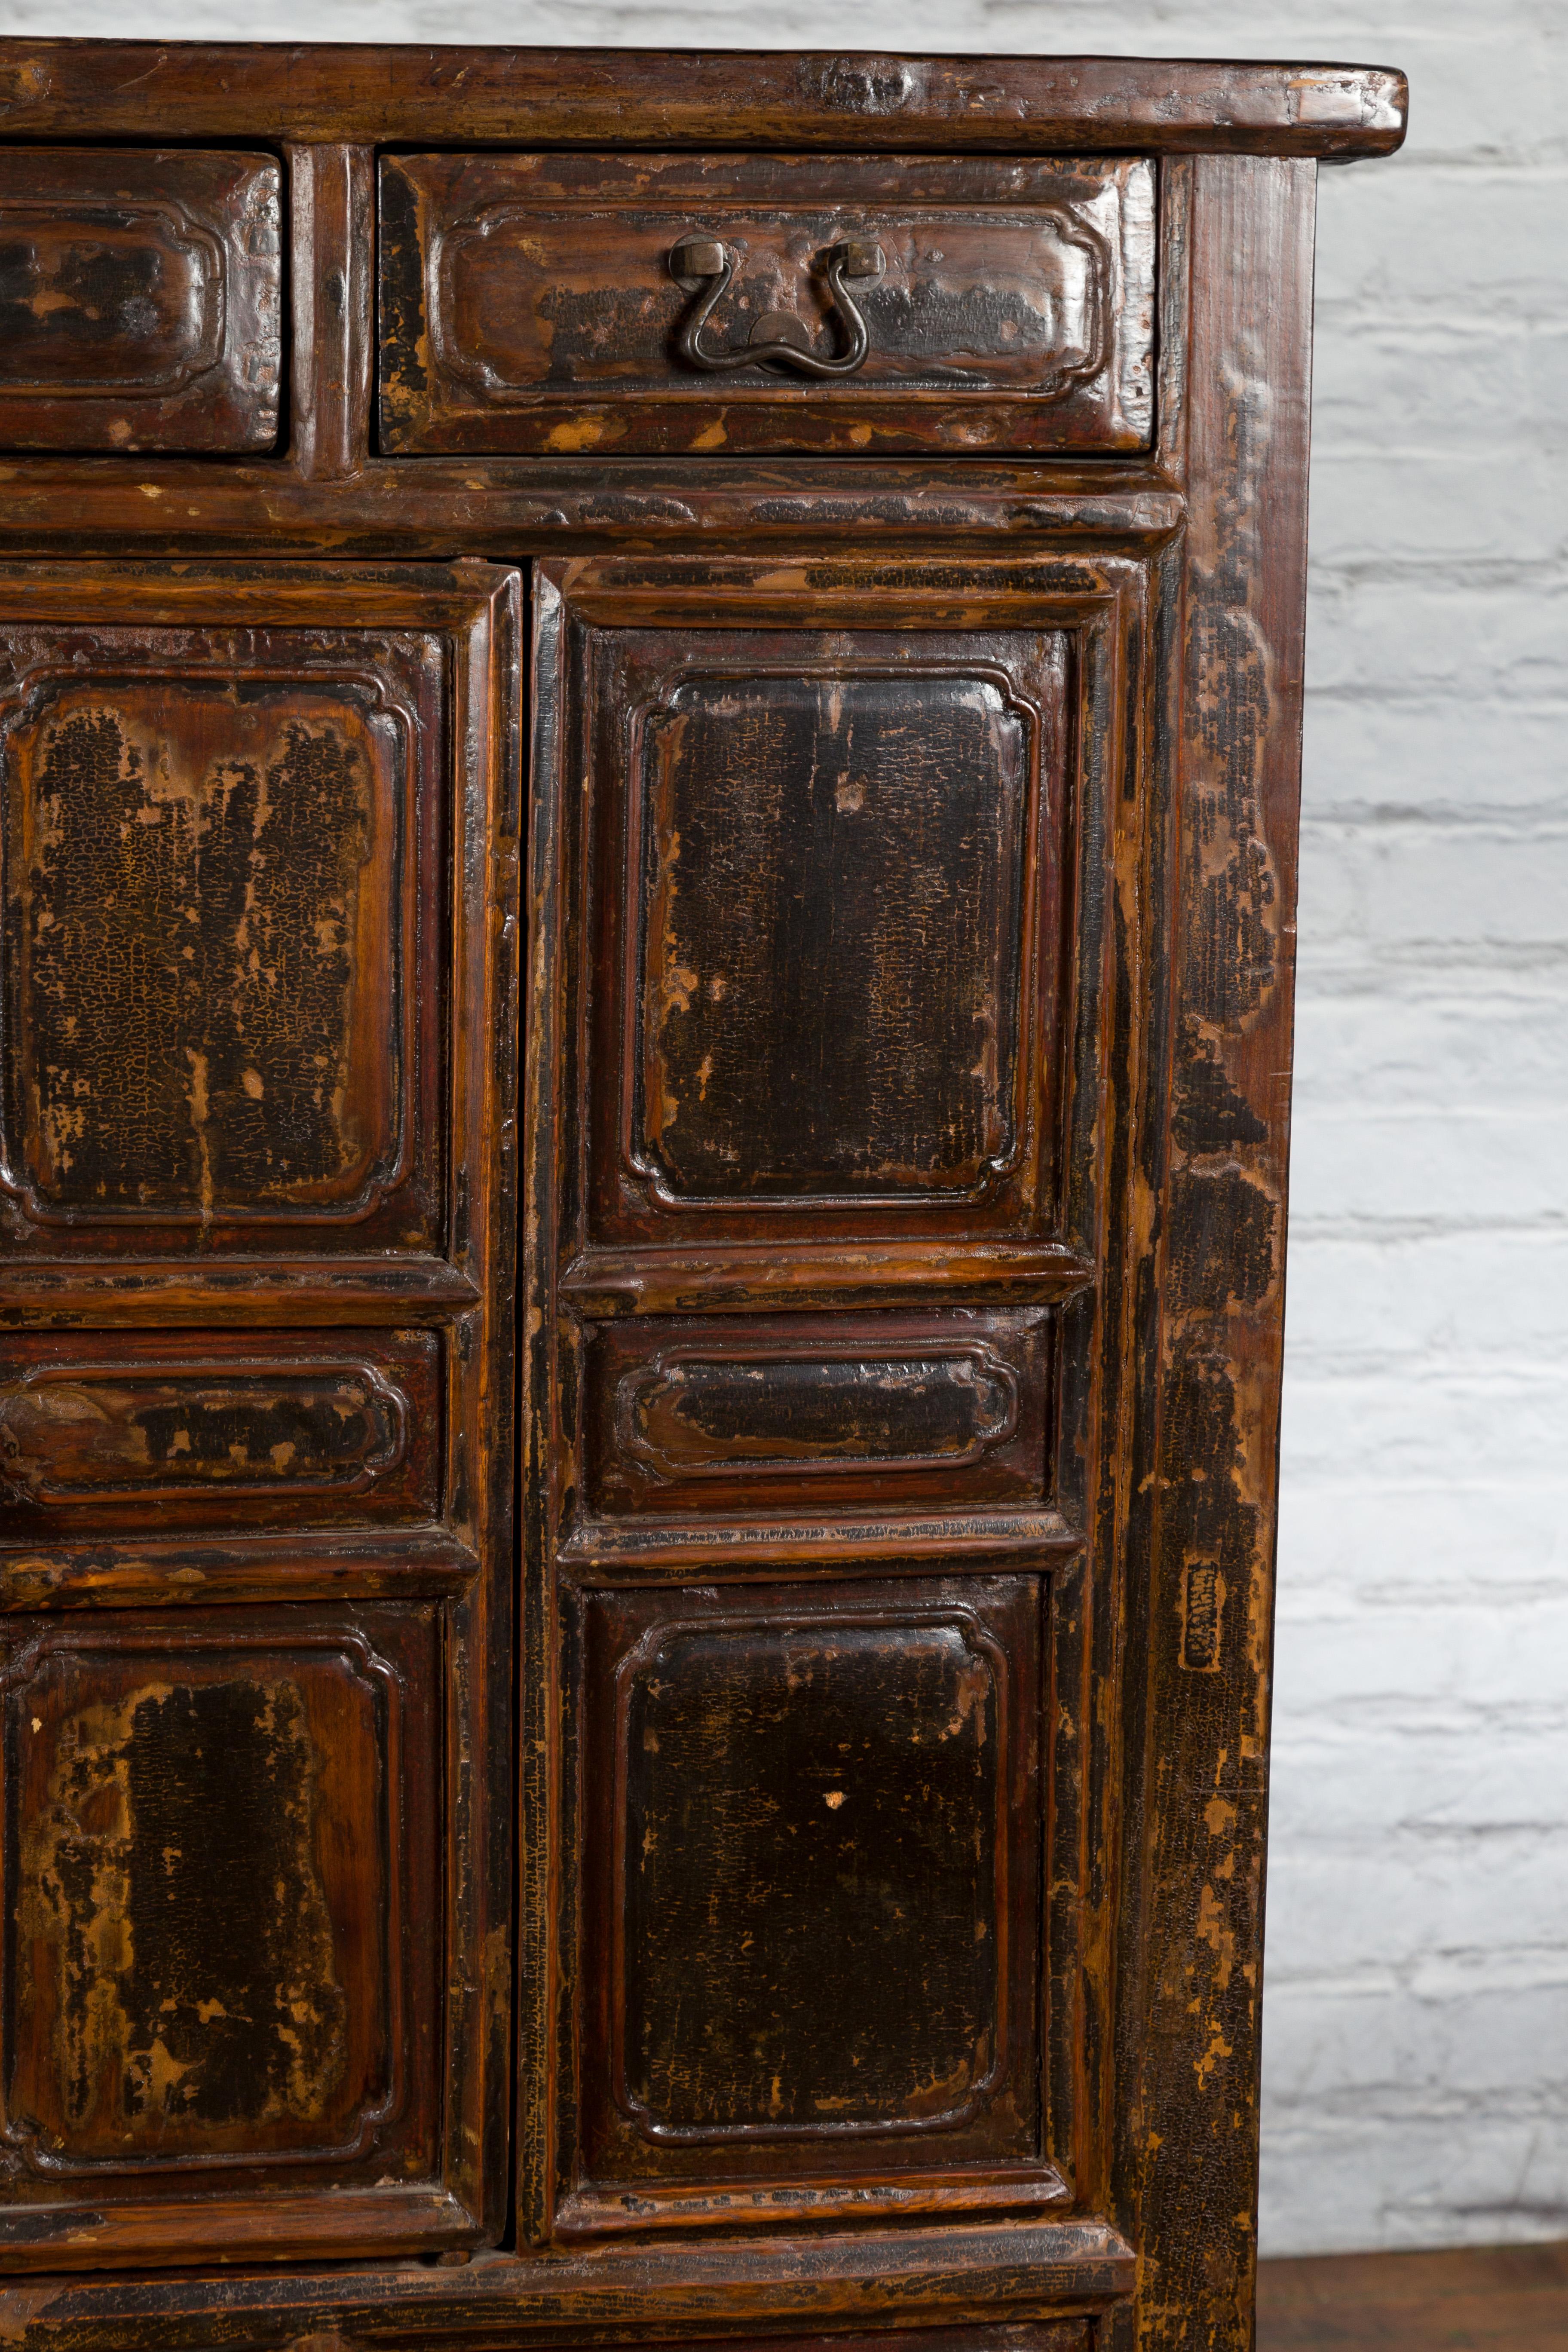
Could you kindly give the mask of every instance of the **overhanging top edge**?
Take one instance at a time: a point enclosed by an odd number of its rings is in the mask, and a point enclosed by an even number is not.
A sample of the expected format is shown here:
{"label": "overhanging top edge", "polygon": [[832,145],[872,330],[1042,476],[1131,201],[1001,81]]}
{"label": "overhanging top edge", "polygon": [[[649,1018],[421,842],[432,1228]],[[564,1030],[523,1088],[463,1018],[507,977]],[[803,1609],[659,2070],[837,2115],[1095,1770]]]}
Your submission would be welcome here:
{"label": "overhanging top edge", "polygon": [[652,50],[354,44],[139,42],[0,38],[0,140],[90,138],[228,141],[262,136],[297,142],[497,144],[854,148],[859,151],[1237,152],[1352,160],[1392,152],[1405,138],[1408,94],[1405,75],[1389,68],[1348,64],[1100,57],[887,55],[864,51]]}

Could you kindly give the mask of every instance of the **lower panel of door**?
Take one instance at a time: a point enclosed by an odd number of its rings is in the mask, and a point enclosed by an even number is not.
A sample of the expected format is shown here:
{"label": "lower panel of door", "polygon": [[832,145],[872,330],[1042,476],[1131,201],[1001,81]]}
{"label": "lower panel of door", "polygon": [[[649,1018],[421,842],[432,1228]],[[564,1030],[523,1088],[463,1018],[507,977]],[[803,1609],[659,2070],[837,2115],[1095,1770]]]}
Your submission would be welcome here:
{"label": "lower panel of door", "polygon": [[449,1841],[443,1817],[445,1672],[439,1604],[410,1602],[71,1614],[7,1620],[0,1671],[4,1841],[4,2158],[9,2180],[0,2237],[8,2263],[42,2267],[436,2247],[475,2235],[475,2221],[443,2185],[444,1913]]}
{"label": "lower panel of door", "polygon": [[1048,1811],[1041,1734],[1050,1658],[1050,1580],[1038,1574],[901,1575],[859,1580],[620,1590],[584,1596],[579,1626],[581,1938],[561,1955],[578,2019],[562,2063],[563,2197],[554,2224],[561,2236],[673,2226],[780,2228],[921,2212],[963,2215],[1070,2205],[1070,2114],[1056,2113],[1044,2051],[1073,2033],[1071,1967],[1051,1982],[1043,1934],[1043,1853]]}

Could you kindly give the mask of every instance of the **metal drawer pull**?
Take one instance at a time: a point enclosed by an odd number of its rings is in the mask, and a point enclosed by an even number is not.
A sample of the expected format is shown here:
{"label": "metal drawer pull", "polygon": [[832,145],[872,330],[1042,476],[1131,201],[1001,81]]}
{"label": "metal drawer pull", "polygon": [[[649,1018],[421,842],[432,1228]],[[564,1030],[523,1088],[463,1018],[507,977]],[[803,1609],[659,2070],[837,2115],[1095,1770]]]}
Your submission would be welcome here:
{"label": "metal drawer pull", "polygon": [[885,258],[879,245],[843,240],[827,250],[825,274],[837,312],[848,337],[846,350],[837,358],[821,356],[811,349],[805,326],[789,314],[771,313],[755,320],[747,347],[710,354],[700,348],[700,331],[731,282],[735,262],[727,247],[716,240],[689,236],[671,250],[668,266],[674,278],[689,281],[712,280],[686,316],[678,336],[679,355],[695,369],[713,373],[768,363],[783,363],[808,375],[827,376],[848,374],[861,366],[868,349],[868,325],[846,287],[846,278],[876,279],[882,275]]}

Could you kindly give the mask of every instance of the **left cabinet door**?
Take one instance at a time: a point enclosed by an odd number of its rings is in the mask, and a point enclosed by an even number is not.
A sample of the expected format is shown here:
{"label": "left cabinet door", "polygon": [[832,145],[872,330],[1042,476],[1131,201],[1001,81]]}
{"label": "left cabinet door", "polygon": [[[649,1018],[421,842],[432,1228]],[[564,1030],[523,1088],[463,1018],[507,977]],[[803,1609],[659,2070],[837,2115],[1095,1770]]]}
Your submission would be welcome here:
{"label": "left cabinet door", "polygon": [[0,570],[0,2268],[443,2252],[492,2241],[504,2219],[510,2020],[510,1573],[519,582],[495,567],[43,565]]}

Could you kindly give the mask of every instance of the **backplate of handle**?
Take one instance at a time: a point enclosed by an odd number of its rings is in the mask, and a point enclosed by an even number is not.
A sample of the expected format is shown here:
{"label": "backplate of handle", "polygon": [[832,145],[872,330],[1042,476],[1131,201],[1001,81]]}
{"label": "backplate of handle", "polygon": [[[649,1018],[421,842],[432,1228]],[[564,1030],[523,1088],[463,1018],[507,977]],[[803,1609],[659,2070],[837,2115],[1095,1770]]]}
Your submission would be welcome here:
{"label": "backplate of handle", "polygon": [[829,247],[825,263],[826,278],[847,343],[837,357],[825,356],[811,349],[796,321],[772,317],[756,321],[751,343],[732,350],[711,352],[701,348],[700,333],[733,277],[734,257],[721,240],[691,236],[676,246],[668,257],[671,275],[683,281],[709,281],[683,320],[676,342],[682,360],[700,372],[724,373],[748,366],[780,363],[813,376],[844,376],[861,367],[869,347],[867,323],[845,284],[847,278],[874,279],[881,276],[886,263],[879,245],[847,239]]}

